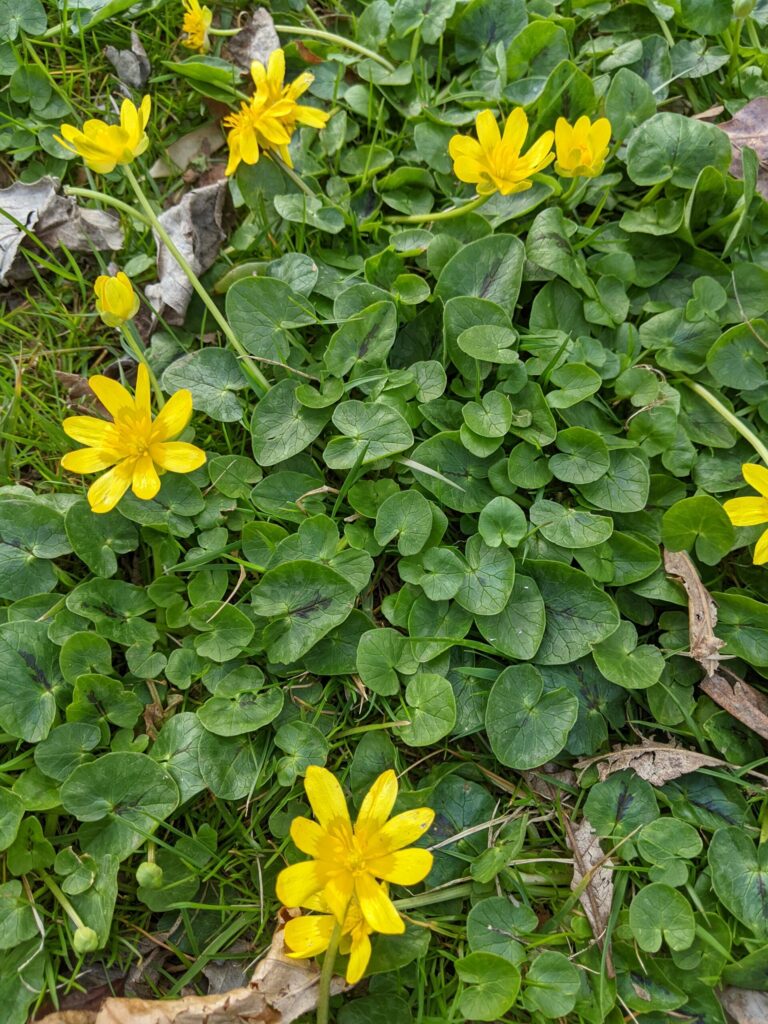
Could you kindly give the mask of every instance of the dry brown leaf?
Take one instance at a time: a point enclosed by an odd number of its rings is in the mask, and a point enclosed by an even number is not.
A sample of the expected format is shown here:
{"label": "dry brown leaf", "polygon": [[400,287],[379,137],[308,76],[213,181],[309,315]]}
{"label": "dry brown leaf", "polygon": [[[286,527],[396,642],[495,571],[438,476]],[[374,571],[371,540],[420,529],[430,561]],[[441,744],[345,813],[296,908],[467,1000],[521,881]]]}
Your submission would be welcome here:
{"label": "dry brown leaf", "polygon": [[250,19],[237,34],[228,39],[222,50],[222,56],[246,71],[250,71],[251,62],[258,61],[266,66],[271,53],[280,47],[280,41],[270,14],[265,8],[256,8]]}
{"label": "dry brown leaf", "polygon": [[112,65],[120,82],[135,90],[143,90],[151,70],[150,63],[145,50],[136,31],[132,29],[130,49],[118,50],[112,46],[105,47],[104,54],[106,58]]}
{"label": "dry brown leaf", "polygon": [[[222,222],[227,186],[225,180],[214,184],[194,189],[184,195],[179,203],[160,214],[159,220],[177,247],[198,275],[204,273],[214,262],[225,237]],[[193,289],[189,280],[163,243],[155,236],[158,252],[157,262],[159,281],[146,287],[145,292],[147,299],[168,322],[175,325],[183,323]]]}
{"label": "dry brown leaf", "polygon": [[[320,972],[312,961],[290,959],[284,954],[284,923],[300,912],[284,909],[279,913],[279,923],[274,933],[270,949],[258,963],[248,986],[209,996],[190,996],[177,1000],[107,999],[99,1011],[74,1022],[65,1015],[54,1013],[44,1018],[37,1024],[289,1024],[302,1015],[312,1012],[317,1004]],[[347,987],[342,978],[333,978],[332,993],[337,994]]]}
{"label": "dry brown leaf", "polygon": [[702,666],[707,676],[712,676],[717,669],[721,658],[718,652],[725,642],[713,634],[717,621],[717,607],[714,601],[702,583],[694,564],[685,552],[672,552],[664,550],[664,561],[666,572],[680,580],[686,591],[689,601],[689,632],[690,656]]}
{"label": "dry brown leaf", "polygon": [[[584,816],[576,827],[565,817],[567,843],[573,854],[574,869],[570,887],[573,892],[579,892],[579,900],[589,921],[595,939],[602,949],[607,924],[610,916],[614,892],[611,860],[604,855],[598,835],[589,820]],[[609,948],[606,954],[606,970],[610,978],[615,974]]]}
{"label": "dry brown leaf", "polygon": [[96,1011],[86,1010],[64,1010],[46,1016],[35,1022],[35,1024],[95,1024],[97,1017]]}
{"label": "dry brown leaf", "polygon": [[695,751],[666,744],[647,743],[640,746],[627,747],[613,752],[577,762],[576,767],[581,770],[597,763],[599,779],[603,781],[614,772],[631,769],[641,778],[658,787],[681,776],[698,770],[703,767],[720,767],[725,763],[719,759]]}
{"label": "dry brown leaf", "polygon": [[720,1002],[731,1019],[737,1024],[766,1024],[768,1020],[768,997],[765,993],[755,991],[730,987],[723,990],[719,995]]}
{"label": "dry brown leaf", "polygon": [[759,163],[757,189],[768,200],[768,97],[760,96],[748,102],[730,121],[718,123],[718,127],[728,135],[733,147],[733,155],[730,170],[734,176],[741,178],[743,174],[741,149],[748,147],[756,151]]}
{"label": "dry brown leaf", "polygon": [[150,170],[151,177],[158,179],[171,176],[174,172],[173,167],[180,171],[185,171],[194,158],[209,156],[224,146],[225,142],[219,122],[212,121],[207,123],[179,138],[166,149],[164,155],[156,160]]}
{"label": "dry brown leaf", "polygon": [[753,687],[729,671],[725,670],[701,682],[701,688],[711,699],[730,714],[764,739],[768,741],[768,698]]}

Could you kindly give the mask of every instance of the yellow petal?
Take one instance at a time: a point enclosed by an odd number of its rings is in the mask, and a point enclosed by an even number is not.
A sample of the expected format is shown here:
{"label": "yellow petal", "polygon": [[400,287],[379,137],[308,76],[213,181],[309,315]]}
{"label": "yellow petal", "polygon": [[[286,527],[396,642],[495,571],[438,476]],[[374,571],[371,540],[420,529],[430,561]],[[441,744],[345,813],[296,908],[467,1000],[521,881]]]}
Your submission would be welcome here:
{"label": "yellow petal", "polygon": [[595,154],[599,154],[607,148],[610,142],[612,127],[610,121],[606,118],[599,118],[591,127],[589,134],[591,146]]}
{"label": "yellow petal", "polygon": [[100,448],[113,448],[116,440],[116,432],[112,423],[90,416],[75,416],[65,418],[62,423],[63,430],[69,437],[89,447]]}
{"label": "yellow petal", "polygon": [[376,878],[399,885],[414,885],[422,881],[428,875],[433,863],[433,856],[429,851],[418,848],[401,850],[372,859],[366,860],[366,867]]}
{"label": "yellow petal", "polygon": [[135,458],[128,458],[119,463],[98,479],[90,486],[87,495],[90,506],[94,513],[105,513],[112,510],[118,503],[130,485],[132,478]]}
{"label": "yellow petal", "polygon": [[459,180],[468,183],[478,183],[485,172],[479,160],[469,157],[462,156],[454,159],[454,173]]}
{"label": "yellow petal", "polygon": [[355,892],[364,918],[372,930],[386,934],[400,934],[404,932],[405,926],[394,906],[381,887],[370,874],[360,873],[355,880]]}
{"label": "yellow petal", "polygon": [[137,373],[135,389],[135,409],[140,416],[146,416],[147,419],[151,419],[151,406],[150,385],[148,369],[144,363],[139,363]]}
{"label": "yellow petal", "polygon": [[143,500],[151,500],[156,496],[160,488],[160,480],[150,454],[146,454],[136,459],[132,483],[132,489],[135,496]]}
{"label": "yellow petal", "polygon": [[768,500],[762,497],[741,497],[725,501],[723,508],[733,525],[741,527],[758,525],[768,521]]}
{"label": "yellow petal", "polygon": [[559,117],[556,122],[554,133],[556,147],[559,161],[565,161],[565,155],[570,151],[573,130],[567,120],[563,117]]}
{"label": "yellow petal", "polygon": [[91,389],[113,418],[117,418],[121,412],[134,409],[134,402],[133,398],[125,387],[117,381],[102,375],[97,375],[90,378],[88,382]]}
{"label": "yellow petal", "polygon": [[152,439],[154,443],[167,441],[175,437],[184,430],[192,416],[192,395],[187,389],[181,389],[173,394],[155,419],[152,430]]}
{"label": "yellow petal", "polygon": [[463,135],[458,134],[451,137],[448,146],[449,155],[455,160],[461,157],[468,157],[476,159],[482,157],[482,151],[477,140],[471,138]]}
{"label": "yellow petal", "polygon": [[426,833],[434,820],[435,812],[429,808],[418,808],[401,813],[390,820],[371,838],[366,848],[366,857],[376,857],[399,850],[413,843]]}
{"label": "yellow petal", "polygon": [[291,957],[304,959],[315,956],[325,951],[328,947],[335,922],[334,918],[329,915],[302,915],[287,922],[284,931],[285,943]]}
{"label": "yellow petal", "polygon": [[305,790],[316,819],[326,831],[342,837],[351,836],[351,824],[345,798],[339,782],[331,772],[324,768],[312,765],[307,768],[305,780]]}
{"label": "yellow petal", "polygon": [[524,144],[528,131],[528,120],[523,108],[517,107],[510,114],[505,125],[503,141],[505,151],[515,157],[519,154]]}
{"label": "yellow petal", "polygon": [[494,115],[491,110],[484,110],[477,115],[475,123],[476,133],[480,144],[484,151],[489,152],[497,146],[501,140],[499,129]]}
{"label": "yellow petal", "polygon": [[330,114],[313,107],[306,105],[297,105],[294,112],[297,121],[308,126],[320,129],[324,128],[329,118]]}
{"label": "yellow petal", "polygon": [[162,442],[151,445],[150,452],[153,461],[162,468],[171,472],[186,473],[193,471],[206,463],[206,453],[201,449],[191,444],[184,442]]}
{"label": "yellow petal", "polygon": [[298,849],[310,856],[317,857],[320,853],[323,842],[328,837],[319,824],[300,815],[291,822],[290,831],[291,838]]}
{"label": "yellow petal", "polygon": [[139,110],[139,113],[142,129],[145,128],[148,123],[151,111],[151,98],[149,95],[145,95],[142,100]]}
{"label": "yellow petal", "polygon": [[318,862],[312,860],[292,865],[286,868],[279,873],[276,884],[276,893],[278,898],[284,906],[295,907],[304,905],[308,899],[321,891],[324,887],[328,879],[328,872],[326,867]]}
{"label": "yellow petal", "polygon": [[279,48],[270,53],[267,69],[267,81],[271,89],[277,92],[282,89],[285,76],[285,55],[283,49]]}
{"label": "yellow petal", "polygon": [[742,464],[742,471],[745,481],[752,487],[760,493],[763,497],[768,498],[768,468],[754,463]]}
{"label": "yellow petal", "polygon": [[349,959],[345,976],[348,984],[356,984],[363,976],[370,960],[371,952],[371,943],[367,929],[363,926],[355,929],[352,933],[349,954]]}
{"label": "yellow petal", "polygon": [[112,452],[107,449],[85,448],[64,454],[61,460],[61,467],[68,471],[78,473],[88,473],[99,472],[112,466],[120,457],[119,453]]}
{"label": "yellow petal", "polygon": [[525,156],[525,160],[529,165],[531,169],[531,173],[537,173],[546,166],[554,159],[554,154],[550,153],[555,134],[551,131],[547,131],[531,146]]}
{"label": "yellow petal", "polygon": [[368,791],[362,803],[355,825],[355,833],[363,843],[384,825],[392,812],[398,793],[398,784],[395,772],[391,769],[380,774]]}
{"label": "yellow petal", "polygon": [[349,871],[341,870],[330,875],[324,888],[322,894],[331,912],[339,923],[343,923],[348,913],[353,894],[355,881],[353,874]]}
{"label": "yellow petal", "polygon": [[765,564],[768,560],[768,530],[766,530],[757,541],[753,557],[754,564],[759,565]]}

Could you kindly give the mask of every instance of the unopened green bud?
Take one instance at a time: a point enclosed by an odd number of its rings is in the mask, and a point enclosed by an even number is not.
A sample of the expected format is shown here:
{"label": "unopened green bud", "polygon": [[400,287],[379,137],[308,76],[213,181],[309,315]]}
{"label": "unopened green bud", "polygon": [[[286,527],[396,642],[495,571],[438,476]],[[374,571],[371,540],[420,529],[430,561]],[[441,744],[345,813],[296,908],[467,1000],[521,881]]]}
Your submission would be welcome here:
{"label": "unopened green bud", "polygon": [[151,889],[160,889],[163,885],[163,870],[157,863],[145,861],[138,866],[136,873],[137,882],[139,886]]}
{"label": "unopened green bud", "polygon": [[80,926],[75,931],[72,942],[74,950],[79,956],[97,950],[99,946],[99,941],[98,936],[95,930],[86,926]]}
{"label": "unopened green bud", "polygon": [[735,19],[743,19],[749,17],[752,13],[756,4],[756,0],[735,0],[733,7],[733,14]]}

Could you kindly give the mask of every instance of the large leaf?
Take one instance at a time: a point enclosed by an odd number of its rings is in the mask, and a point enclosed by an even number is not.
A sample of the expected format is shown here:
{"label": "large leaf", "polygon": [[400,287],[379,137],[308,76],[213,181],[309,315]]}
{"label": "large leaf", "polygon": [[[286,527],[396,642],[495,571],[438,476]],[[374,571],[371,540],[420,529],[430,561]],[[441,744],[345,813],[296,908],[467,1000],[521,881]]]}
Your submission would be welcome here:
{"label": "large leaf", "polygon": [[756,846],[751,837],[739,828],[723,828],[716,831],[709,846],[708,857],[713,887],[719,899],[734,916],[762,940],[768,939],[768,846],[764,843]]}
{"label": "large leaf", "polygon": [[27,620],[0,625],[0,726],[13,736],[34,744],[45,739],[56,717],[56,693],[64,684],[59,666],[58,650],[47,637],[47,623]]}
{"label": "large leaf", "polygon": [[499,675],[490,693],[486,713],[486,729],[494,754],[502,764],[520,770],[533,768],[555,757],[564,747],[569,733],[578,716],[578,699],[563,687],[544,692],[544,681],[539,671],[532,665],[515,665],[507,668]]}
{"label": "large leaf", "polygon": [[251,422],[251,430],[254,458],[261,466],[270,466],[283,461],[302,451],[317,438],[330,417],[330,410],[310,408],[300,403],[296,395],[299,385],[295,379],[286,379],[276,383],[254,407]]}
{"label": "large leaf", "polygon": [[436,296],[445,302],[456,296],[474,296],[494,302],[512,315],[518,298],[525,259],[525,250],[522,242],[514,235],[498,234],[479,239],[461,248],[447,263],[440,274],[435,292]]}

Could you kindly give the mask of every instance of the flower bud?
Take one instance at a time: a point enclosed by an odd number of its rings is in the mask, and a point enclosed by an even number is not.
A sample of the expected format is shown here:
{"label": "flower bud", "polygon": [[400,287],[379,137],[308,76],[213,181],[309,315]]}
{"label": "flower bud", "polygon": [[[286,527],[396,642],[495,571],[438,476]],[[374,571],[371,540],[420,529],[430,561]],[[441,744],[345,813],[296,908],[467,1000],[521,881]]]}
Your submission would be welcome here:
{"label": "flower bud", "polygon": [[72,943],[74,951],[79,955],[90,953],[98,949],[100,943],[96,931],[88,926],[81,926],[76,929],[73,938]]}
{"label": "flower bud", "polygon": [[97,278],[94,285],[94,289],[96,296],[96,309],[104,323],[111,327],[118,327],[134,317],[139,307],[139,299],[133,289],[131,282],[125,273],[119,272],[114,276],[101,275]]}
{"label": "flower bud", "polygon": [[163,870],[157,863],[145,861],[138,866],[136,873],[136,879],[139,886],[151,889],[160,889],[163,885]]}

